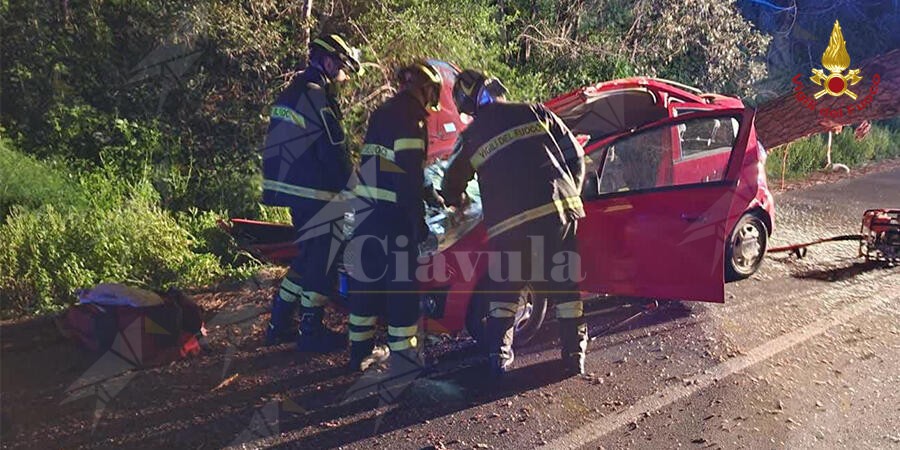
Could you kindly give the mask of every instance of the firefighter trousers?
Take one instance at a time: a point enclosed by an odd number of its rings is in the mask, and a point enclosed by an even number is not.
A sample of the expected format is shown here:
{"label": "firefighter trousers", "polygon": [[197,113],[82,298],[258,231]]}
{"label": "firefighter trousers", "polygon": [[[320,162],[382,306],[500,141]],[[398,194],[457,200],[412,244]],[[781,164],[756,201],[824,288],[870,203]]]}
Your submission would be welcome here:
{"label": "firefighter trousers", "polygon": [[577,252],[576,222],[561,224],[559,220],[539,220],[520,225],[491,239],[494,258],[490,258],[487,282],[483,284],[484,296],[488,298],[490,316],[496,318],[511,318],[515,316],[521,292],[527,285],[537,298],[547,298],[554,307],[557,319],[577,319],[583,317],[583,303],[580,297],[579,282],[582,276],[579,256]]}
{"label": "firefighter trousers", "polygon": [[[342,252],[343,238],[341,231],[342,217],[315,227],[310,226],[317,215],[305,210],[295,208],[291,210],[293,225],[298,231],[298,240],[299,254],[290,262],[290,269],[281,284],[278,297],[287,302],[299,302],[303,308],[319,308],[325,305],[334,291],[337,283],[337,274],[336,265]],[[307,231],[311,228],[318,228],[319,234]]]}
{"label": "firefighter trousers", "polygon": [[345,256],[345,262],[348,266],[348,288],[351,312],[349,318],[349,337],[352,345],[362,348],[372,345],[378,316],[384,313],[388,326],[388,345],[393,352],[416,348],[420,306],[415,275],[418,247],[412,236],[412,229],[395,215],[376,213],[362,221],[355,231]]}

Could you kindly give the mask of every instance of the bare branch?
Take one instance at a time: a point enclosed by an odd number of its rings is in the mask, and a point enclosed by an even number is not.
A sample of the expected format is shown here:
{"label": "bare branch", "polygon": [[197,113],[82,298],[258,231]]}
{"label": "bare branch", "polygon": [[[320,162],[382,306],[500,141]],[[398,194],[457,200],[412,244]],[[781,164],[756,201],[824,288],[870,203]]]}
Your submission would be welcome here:
{"label": "bare branch", "polygon": [[612,52],[602,47],[589,45],[563,36],[549,35],[534,25],[527,25],[518,38],[523,40],[546,47],[562,50],[571,55],[575,55],[585,53],[590,53],[611,56],[616,56],[617,52]]}
{"label": "bare branch", "polygon": [[352,27],[353,27],[370,49],[372,53],[377,65],[381,72],[384,80],[386,84],[390,84],[391,78],[384,64],[375,48],[362,29],[353,19],[348,17],[348,21]]}
{"label": "bare branch", "polygon": [[370,94],[363,99],[359,102],[363,104],[368,104],[381,95],[385,92],[393,93],[397,90],[389,83],[381,86],[376,89]]}

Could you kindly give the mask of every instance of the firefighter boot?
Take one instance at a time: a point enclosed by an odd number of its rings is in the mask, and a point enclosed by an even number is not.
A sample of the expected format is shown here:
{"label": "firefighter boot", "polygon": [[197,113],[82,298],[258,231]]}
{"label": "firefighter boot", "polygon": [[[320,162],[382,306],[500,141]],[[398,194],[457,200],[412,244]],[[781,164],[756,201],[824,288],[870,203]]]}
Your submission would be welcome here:
{"label": "firefighter boot", "polygon": [[586,352],[588,344],[588,332],[586,323],[584,317],[568,319],[560,319],[559,324],[561,343],[561,356],[566,374],[571,376],[583,374],[585,373],[584,365]]}
{"label": "firefighter boot", "polygon": [[297,302],[288,302],[283,300],[276,294],[273,300],[269,323],[266,331],[265,342],[267,346],[275,345],[292,340],[295,336],[294,321],[294,317],[297,307]]}
{"label": "firefighter boot", "polygon": [[340,350],[346,347],[347,336],[329,329],[322,322],[324,314],[324,307],[311,307],[301,306],[301,317],[297,339],[297,351],[302,352],[329,353]]}
{"label": "firefighter boot", "polygon": [[502,318],[492,317],[488,317],[485,332],[486,341],[488,352],[488,370],[493,377],[500,377],[510,370],[514,359],[514,353],[512,348],[514,331],[514,317],[506,317]]}

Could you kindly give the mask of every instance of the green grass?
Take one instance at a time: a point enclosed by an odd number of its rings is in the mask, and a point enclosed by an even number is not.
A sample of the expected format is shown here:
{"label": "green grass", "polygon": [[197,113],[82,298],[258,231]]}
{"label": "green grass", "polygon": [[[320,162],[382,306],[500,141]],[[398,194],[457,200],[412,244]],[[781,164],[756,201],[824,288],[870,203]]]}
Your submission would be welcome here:
{"label": "green grass", "polygon": [[7,140],[0,138],[0,223],[2,223],[12,207],[18,205],[25,207],[37,207],[44,204],[64,205],[74,207],[85,206],[86,200],[84,193],[77,181],[68,171],[58,165],[50,164],[36,160],[32,157],[13,150]]}
{"label": "green grass", "polygon": [[[853,129],[847,127],[840,133],[833,135],[832,148],[832,163],[844,164],[850,167],[885,159],[900,158],[900,129],[885,125],[873,124],[869,134],[862,140],[856,140]],[[767,163],[767,174],[772,179],[780,179],[782,175],[783,152],[787,151],[787,158],[784,173],[785,179],[800,179],[825,168],[826,162],[827,135],[817,135],[793,142],[770,153]]]}

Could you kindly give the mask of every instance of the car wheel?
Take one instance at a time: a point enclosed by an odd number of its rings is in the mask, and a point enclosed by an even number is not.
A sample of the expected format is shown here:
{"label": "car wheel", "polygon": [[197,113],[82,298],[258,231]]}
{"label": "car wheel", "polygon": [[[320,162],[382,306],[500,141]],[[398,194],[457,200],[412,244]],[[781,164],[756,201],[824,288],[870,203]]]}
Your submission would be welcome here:
{"label": "car wheel", "polygon": [[768,233],[766,226],[760,218],[755,215],[748,213],[743,215],[736,225],[730,236],[726,246],[725,265],[725,275],[727,281],[734,281],[747,278],[755,273],[761,265],[767,249]]}
{"label": "car wheel", "polygon": [[[547,300],[543,298],[537,298],[530,287],[526,287],[520,295],[519,303],[514,324],[514,348],[520,348],[527,345],[541,327],[546,315],[547,307]],[[470,305],[466,320],[466,328],[471,337],[477,341],[480,345],[484,345],[486,321],[489,315],[489,298],[475,298]]]}

